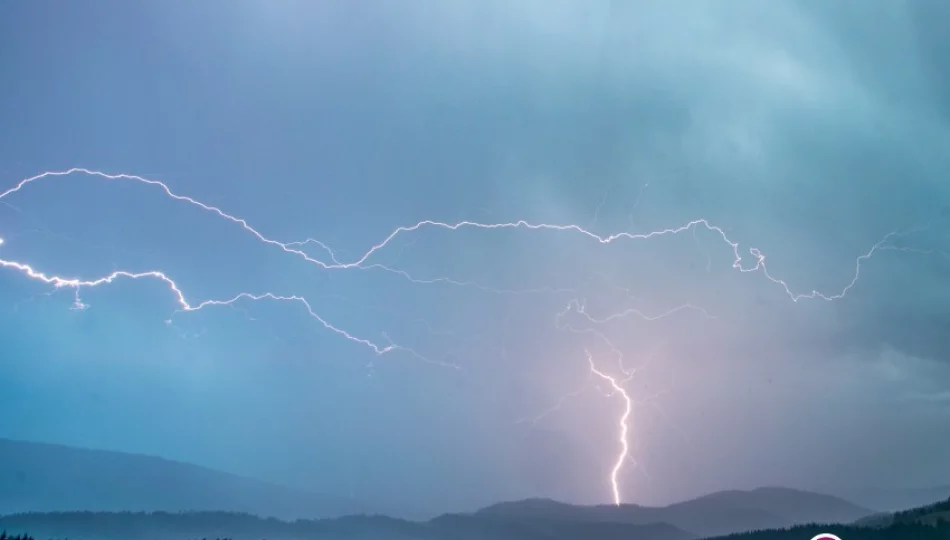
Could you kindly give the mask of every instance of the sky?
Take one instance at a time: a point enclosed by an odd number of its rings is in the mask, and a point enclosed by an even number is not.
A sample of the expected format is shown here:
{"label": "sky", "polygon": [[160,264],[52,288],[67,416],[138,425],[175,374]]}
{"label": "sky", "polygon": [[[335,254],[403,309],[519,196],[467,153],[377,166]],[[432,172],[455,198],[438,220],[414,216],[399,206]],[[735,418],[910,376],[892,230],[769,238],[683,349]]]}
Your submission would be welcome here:
{"label": "sky", "polygon": [[[939,1],[759,1],[659,2],[458,0],[454,2],[160,1],[39,1],[0,5],[0,192],[39,174],[76,168],[140,176],[237,218],[274,243],[263,242],[244,226],[141,181],[82,173],[42,177],[0,198],[0,260],[28,265],[46,274],[94,281],[117,270],[165,272],[192,306],[245,293],[303,297],[318,317],[364,343],[326,329],[298,300],[248,299],[183,313],[167,283],[147,276],[79,289],[80,311],[71,287],[54,288],[7,264],[0,272],[0,437],[151,454],[382,505],[406,504],[425,511],[468,510],[494,501],[539,496],[580,503],[628,502],[659,505],[722,489],[778,485],[833,491],[857,487],[914,487],[950,481],[950,181],[950,7]],[[442,223],[573,225],[569,228],[413,226],[426,220]],[[627,396],[632,404],[626,437],[629,456],[614,475]]]}

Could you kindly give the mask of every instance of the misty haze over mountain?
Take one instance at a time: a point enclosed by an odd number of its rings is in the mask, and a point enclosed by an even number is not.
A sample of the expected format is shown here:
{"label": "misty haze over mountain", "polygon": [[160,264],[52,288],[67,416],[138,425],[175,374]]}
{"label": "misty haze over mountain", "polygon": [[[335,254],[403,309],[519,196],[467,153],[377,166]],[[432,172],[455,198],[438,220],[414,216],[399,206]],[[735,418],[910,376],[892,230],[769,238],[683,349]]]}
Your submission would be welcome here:
{"label": "misty haze over mountain", "polygon": [[188,464],[147,456],[0,439],[0,514],[36,511],[210,511],[223,510],[289,519],[332,517],[370,512],[374,510],[355,501],[284,487]]}
{"label": "misty haze over mountain", "polygon": [[[323,496],[161,458],[0,439],[0,516],[0,529],[74,539],[89,537],[139,538],[147,531],[169,540],[226,535],[235,538],[298,538],[342,534],[384,535],[395,538],[443,538],[445,534],[455,538],[650,538],[656,540],[688,540],[763,529],[775,529],[809,523],[851,523],[863,519],[877,519],[878,512],[833,496],[784,488],[761,488],[749,491],[723,491],[663,507],[624,505],[577,506],[545,499],[531,499],[497,504],[469,513],[439,515],[432,520],[406,521],[406,515],[368,517],[380,512],[353,501]],[[262,520],[255,516],[285,519],[281,522]]]}

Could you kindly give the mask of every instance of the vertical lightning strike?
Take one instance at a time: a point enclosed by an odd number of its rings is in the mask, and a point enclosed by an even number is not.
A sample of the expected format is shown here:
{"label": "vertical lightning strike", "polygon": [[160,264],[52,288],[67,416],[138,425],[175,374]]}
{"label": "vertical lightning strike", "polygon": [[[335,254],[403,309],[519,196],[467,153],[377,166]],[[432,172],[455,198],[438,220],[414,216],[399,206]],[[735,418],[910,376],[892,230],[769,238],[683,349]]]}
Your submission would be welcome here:
{"label": "vertical lightning strike", "polygon": [[610,476],[614,504],[618,506],[621,504],[621,497],[618,476],[622,469],[625,462],[630,458],[628,438],[629,427],[628,422],[632,412],[632,400],[626,390],[617,379],[597,369],[591,354],[585,350],[591,372],[609,383],[614,391],[621,396],[624,402],[624,411],[619,420],[618,437],[621,449],[612,468]]}
{"label": "vertical lightning strike", "polygon": [[[609,476],[614,504],[619,506],[622,502],[619,476],[628,460],[633,461],[630,451],[629,438],[630,425],[629,421],[633,411],[634,402],[624,385],[633,379],[638,369],[629,369],[625,366],[623,353],[604,333],[592,328],[577,328],[561,320],[572,311],[590,322],[599,323],[630,315],[636,315],[647,321],[653,321],[671,316],[685,309],[692,309],[700,312],[708,318],[712,318],[704,309],[690,305],[684,305],[669,310],[659,315],[650,316],[638,310],[633,309],[599,320],[590,316],[580,300],[574,299],[555,316],[555,328],[581,334],[591,334],[608,346],[612,353],[616,355],[619,370],[624,376],[623,380],[612,376],[597,368],[591,353],[585,348],[584,352],[588,363],[589,374],[597,377],[609,384],[611,391],[606,394],[608,398],[618,393],[624,400],[624,410],[617,422],[620,451]],[[574,397],[585,388],[581,387],[578,391],[562,396],[555,406],[543,412],[535,421],[557,410],[569,397]]]}

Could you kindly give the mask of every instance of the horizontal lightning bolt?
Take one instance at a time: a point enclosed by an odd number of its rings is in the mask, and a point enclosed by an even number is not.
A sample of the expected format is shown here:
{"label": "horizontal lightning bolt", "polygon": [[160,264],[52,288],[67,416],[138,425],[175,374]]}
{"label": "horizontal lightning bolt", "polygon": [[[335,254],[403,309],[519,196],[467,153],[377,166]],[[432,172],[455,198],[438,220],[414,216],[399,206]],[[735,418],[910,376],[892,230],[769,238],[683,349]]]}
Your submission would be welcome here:
{"label": "horizontal lightning bolt", "polygon": [[[410,348],[395,344],[379,345],[369,340],[358,337],[332,324],[315,312],[311,305],[304,297],[293,295],[286,296],[269,293],[258,294],[240,293],[227,300],[206,300],[196,304],[190,304],[176,282],[160,271],[131,272],[127,271],[116,271],[106,276],[91,280],[84,280],[51,275],[38,271],[28,264],[0,259],[0,267],[14,269],[34,280],[51,285],[56,288],[68,288],[77,290],[84,287],[90,288],[111,283],[121,278],[135,279],[150,278],[163,282],[173,294],[179,307],[178,312],[194,312],[210,306],[230,306],[241,300],[259,301],[268,299],[276,301],[295,302],[303,305],[310,317],[314,319],[326,329],[351,341],[367,347],[379,355],[398,350],[404,351],[423,361],[451,367],[457,366],[430,360]],[[74,307],[78,309],[84,309],[89,306],[82,303],[78,295]],[[0,246],[4,241],[0,239]]]}
{"label": "horizontal lightning bolt", "polygon": [[[609,244],[619,240],[645,240],[651,238],[678,234],[701,227],[716,234],[730,247],[734,257],[732,267],[744,273],[762,271],[768,280],[782,287],[791,300],[795,302],[804,299],[836,300],[844,297],[855,285],[859,279],[862,263],[884,247],[891,238],[902,233],[895,231],[891,232],[856,259],[853,277],[839,293],[829,294],[813,290],[807,293],[795,293],[785,280],[772,276],[765,265],[766,256],[757,248],[751,247],[747,250],[755,260],[755,265],[744,267],[739,243],[731,240],[722,228],[709,222],[704,218],[696,219],[677,227],[666,228],[638,234],[623,232],[602,236],[576,224],[566,224],[532,223],[524,220],[502,223],[484,223],[469,221],[450,223],[424,219],[411,226],[400,226],[354,261],[345,263],[339,262],[330,248],[325,243],[310,239],[300,242],[283,242],[267,237],[249,224],[245,219],[229,214],[216,206],[204,203],[188,196],[177,194],[166,184],[160,181],[126,173],[111,174],[84,168],[72,168],[64,171],[48,171],[22,180],[13,187],[0,193],[0,201],[20,191],[28,185],[40,180],[80,173],[105,179],[131,181],[158,187],[167,197],[190,204],[237,224],[260,241],[301,258],[324,269],[374,268],[394,272],[408,279],[422,283],[442,282],[465,286],[479,286],[472,282],[461,282],[443,278],[431,280],[416,280],[406,272],[392,269],[380,264],[366,265],[367,261],[377,252],[383,249],[399,235],[429,227],[453,230],[472,228],[489,230],[513,229],[543,230],[578,233],[602,244]],[[330,256],[330,263],[312,257],[300,249],[306,243],[318,243]],[[533,292],[565,292],[551,289],[537,289]],[[519,292],[493,289],[489,292]]]}
{"label": "horizontal lightning bolt", "polygon": [[596,318],[592,316],[587,312],[586,307],[580,300],[574,299],[569,302],[568,309],[572,308],[577,313],[582,316],[591,323],[601,324],[633,315],[645,321],[654,321],[669,317],[683,311],[690,310],[699,312],[707,319],[713,319],[717,318],[708,313],[706,309],[689,303],[674,307],[656,315],[649,315],[638,309],[634,308],[629,308],[625,310],[611,314],[603,318]]}

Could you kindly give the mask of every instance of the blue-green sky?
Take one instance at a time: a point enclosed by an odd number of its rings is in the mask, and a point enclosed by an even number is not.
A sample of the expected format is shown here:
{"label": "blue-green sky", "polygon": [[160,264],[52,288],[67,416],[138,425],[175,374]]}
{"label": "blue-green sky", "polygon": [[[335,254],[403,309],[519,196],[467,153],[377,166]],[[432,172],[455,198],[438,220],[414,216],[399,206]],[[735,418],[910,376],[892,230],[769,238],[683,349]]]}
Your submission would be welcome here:
{"label": "blue-green sky", "polygon": [[[680,234],[603,244],[572,231],[421,228],[398,236],[369,260],[426,280],[445,278],[480,285],[418,284],[381,269],[325,270],[258,241],[241,227],[140,183],[76,174],[37,181],[0,202],[0,260],[26,262],[47,273],[92,279],[119,269],[167,272],[192,302],[268,292],[306,297],[321,317],[359,337],[411,348],[433,364],[400,350],[380,356],[320,327],[299,304],[263,300],[175,315],[174,295],[158,280],[125,281],[80,292],[89,309],[74,311],[72,291],[52,289],[8,268],[0,272],[0,436],[152,454],[387,505],[437,510],[466,509],[498,499],[543,495],[578,502],[609,502],[622,399],[589,373],[585,348],[607,374],[622,377],[612,344],[635,374],[625,387],[636,401],[629,439],[633,457],[618,476],[623,501],[659,504],[719,489],[779,484],[810,488],[921,485],[950,481],[950,179],[950,8],[938,1],[540,1],[369,2],[241,1],[40,1],[0,4],[0,192],[38,173],[76,168],[141,175],[243,219],[267,236],[286,242],[319,239],[352,261],[395,230],[423,220],[576,224],[600,235],[674,228],[703,217],[739,243],[745,269],[756,265],[750,246],[766,254],[769,273],[796,293],[840,294],[855,276],[856,259],[892,231],[928,228],[894,238],[862,263],[859,279],[842,300],[793,299],[761,272],[738,272],[723,237],[699,225]],[[687,303],[697,306],[651,322],[634,314],[594,323],[633,308],[650,317]],[[327,254],[309,243],[307,253],[326,260]]]}

